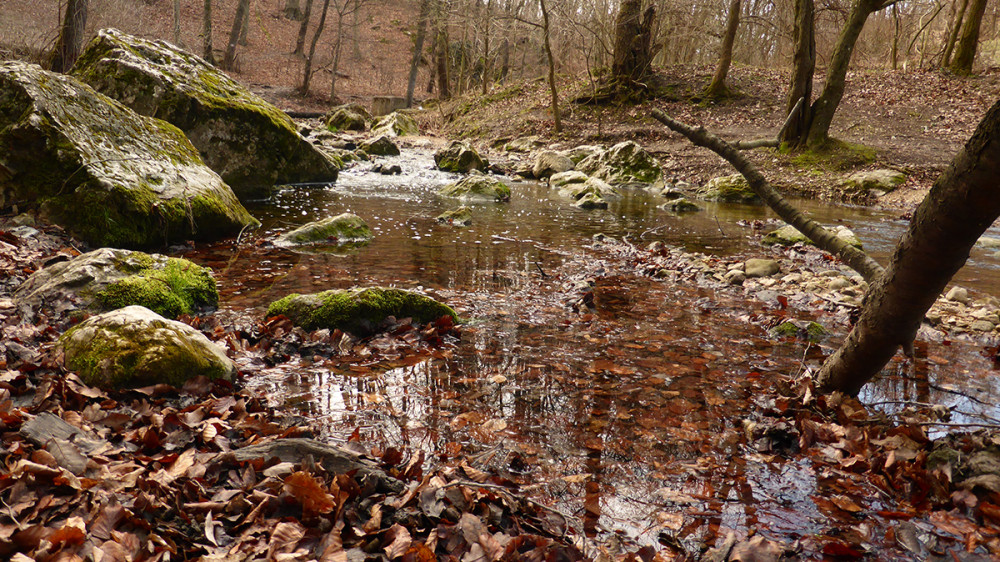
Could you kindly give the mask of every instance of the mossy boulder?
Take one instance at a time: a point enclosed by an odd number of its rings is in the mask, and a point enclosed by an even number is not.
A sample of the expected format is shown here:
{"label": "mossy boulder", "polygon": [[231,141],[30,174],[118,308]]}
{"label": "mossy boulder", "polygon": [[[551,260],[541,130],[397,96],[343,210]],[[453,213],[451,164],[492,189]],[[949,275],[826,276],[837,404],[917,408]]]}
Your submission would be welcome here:
{"label": "mossy boulder", "polygon": [[553,174],[549,179],[549,185],[553,188],[561,188],[571,184],[582,183],[588,180],[590,178],[585,173],[574,170]]}
{"label": "mossy boulder", "polygon": [[218,173],[242,200],[259,198],[268,194],[274,185],[307,182],[331,182],[337,179],[338,168],[334,162],[300,135],[294,122],[284,113],[200,58],[163,41],[151,41],[106,28],[90,42],[73,68],[72,73],[102,93],[118,100],[139,113],[168,121],[182,130],[200,152],[206,164]]}
{"label": "mossy boulder", "polygon": [[626,141],[615,145],[606,151],[595,153],[583,159],[576,165],[576,169],[614,185],[637,183],[642,183],[646,184],[659,182],[662,178],[662,170],[659,162],[638,144],[632,141]]}
{"label": "mossy boulder", "polygon": [[374,238],[371,230],[365,221],[353,213],[344,213],[339,215],[309,223],[279,236],[275,243],[279,246],[288,247],[318,245],[341,245],[346,244],[357,245],[366,244]]}
{"label": "mossy boulder", "polygon": [[758,204],[763,203],[762,199],[750,189],[748,182],[742,175],[737,173],[732,175],[713,178],[704,186],[697,190],[698,196],[705,200],[729,203]]}
{"label": "mossy boulder", "polygon": [[370,113],[360,104],[353,103],[335,107],[332,111],[327,114],[324,119],[324,125],[327,130],[335,132],[340,131],[365,131],[368,123],[371,119]]}
{"label": "mossy boulder", "polygon": [[774,327],[769,332],[772,337],[781,338],[796,338],[815,343],[822,341],[830,332],[820,324],[814,321],[786,321]]}
{"label": "mossy boulder", "polygon": [[463,227],[470,226],[472,222],[472,213],[470,208],[464,205],[455,209],[444,212],[436,217],[436,221],[457,227]]}
{"label": "mossy boulder", "polygon": [[495,201],[504,202],[509,201],[512,191],[506,184],[499,180],[483,174],[476,173],[469,175],[454,183],[449,184],[440,189],[438,193],[443,196],[458,198],[464,200]]}
{"label": "mossy boulder", "polygon": [[382,330],[390,316],[397,319],[410,318],[421,323],[431,322],[446,316],[457,322],[457,316],[453,309],[429,297],[405,290],[386,288],[357,288],[348,290],[332,290],[314,294],[292,294],[272,303],[268,308],[267,317],[282,315],[288,317],[294,324],[307,330],[326,329],[337,329],[360,336],[370,335]]}
{"label": "mossy boulder", "polygon": [[[799,243],[803,243],[813,245],[813,242],[792,225],[787,225],[768,233],[762,238],[761,243],[765,245],[774,245],[791,246]],[[837,237],[842,239],[851,245],[861,249],[863,248],[862,241],[849,229],[841,224],[833,228],[833,232]]]}
{"label": "mossy boulder", "polygon": [[0,63],[0,171],[0,207],[36,208],[44,219],[62,226],[92,246],[144,248],[187,239],[208,241],[234,235],[247,226],[257,224],[222,179],[204,164],[196,150],[180,130],[166,122],[142,116],[70,76],[48,72],[35,65],[14,61]]}
{"label": "mossy boulder", "polygon": [[530,136],[520,137],[503,143],[503,148],[505,151],[512,152],[528,153],[544,145],[539,136],[535,135]]}
{"label": "mossy boulder", "polygon": [[158,384],[168,384],[179,388],[188,380],[198,376],[231,380],[237,372],[236,367],[223,350],[191,326],[165,318],[142,306],[130,306],[92,317],[67,331],[57,342],[63,352],[66,368],[77,373],[88,385],[106,389],[138,388]]}
{"label": "mossy boulder", "polygon": [[362,143],[360,148],[370,155],[381,156],[395,156],[401,153],[399,148],[387,135],[380,135],[370,140]]}
{"label": "mossy boulder", "polygon": [[866,171],[857,172],[851,175],[842,183],[841,188],[844,193],[866,195],[881,195],[894,190],[906,181],[906,174],[897,170],[887,169],[877,169]]}
{"label": "mossy boulder", "polygon": [[563,151],[563,154],[569,158],[576,165],[589,157],[599,155],[605,151],[604,147],[596,145],[582,145]]}
{"label": "mossy boulder", "polygon": [[587,210],[598,209],[608,209],[608,202],[600,196],[592,192],[588,192],[574,202],[574,206]]}
{"label": "mossy boulder", "polygon": [[93,311],[106,311],[133,305],[140,305],[171,319],[207,308],[214,308],[218,302],[218,291],[211,270],[184,259],[111,248],[102,248],[50,266],[33,273],[14,293],[14,303],[34,309],[44,307],[60,312],[81,308]]}
{"label": "mossy boulder", "polygon": [[484,171],[488,166],[488,161],[482,157],[471,145],[460,141],[452,141],[448,146],[434,153],[434,158],[436,166],[441,170],[458,173],[467,173],[473,170]]}
{"label": "mossy boulder", "polygon": [[419,126],[413,118],[405,113],[398,111],[397,110],[376,120],[372,127],[373,134],[391,137],[413,135],[419,134]]}
{"label": "mossy boulder", "polygon": [[604,200],[614,200],[622,198],[622,193],[601,179],[591,177],[580,183],[569,183],[560,188],[559,194],[564,197],[568,197],[579,200],[588,195],[593,195]]}
{"label": "mossy boulder", "polygon": [[659,206],[660,208],[676,214],[682,214],[696,212],[703,210],[697,204],[684,197],[673,199]]}
{"label": "mossy boulder", "polygon": [[536,155],[532,171],[534,177],[538,179],[544,179],[559,173],[568,172],[574,168],[574,163],[566,156],[560,153],[553,151],[542,151]]}

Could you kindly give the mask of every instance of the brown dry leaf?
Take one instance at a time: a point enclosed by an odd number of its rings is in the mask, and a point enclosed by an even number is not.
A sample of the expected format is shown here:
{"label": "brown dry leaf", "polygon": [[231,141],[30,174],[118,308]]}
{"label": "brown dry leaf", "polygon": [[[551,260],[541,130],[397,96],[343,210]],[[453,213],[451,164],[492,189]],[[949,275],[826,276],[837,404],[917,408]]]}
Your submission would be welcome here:
{"label": "brown dry leaf", "polygon": [[376,504],[372,507],[370,519],[363,524],[363,530],[367,533],[371,533],[381,528],[382,513],[381,510],[381,504]]}
{"label": "brown dry leaf", "polygon": [[842,510],[851,513],[857,513],[863,511],[863,508],[855,502],[846,496],[842,495],[835,495],[830,498],[832,503]]}
{"label": "brown dry leaf", "polygon": [[386,553],[387,558],[391,560],[403,555],[409,548],[412,542],[411,536],[408,530],[399,524],[396,524],[389,528],[386,534],[385,540],[388,544],[383,549]]}
{"label": "brown dry leaf", "polygon": [[273,559],[276,554],[292,551],[299,542],[305,535],[305,528],[297,522],[280,522],[274,528],[269,541],[269,548],[267,554],[267,559]]}
{"label": "brown dry leaf", "polygon": [[335,506],[334,498],[329,494],[316,479],[306,472],[300,471],[288,475],[284,480],[284,490],[297,499],[301,504],[305,512],[314,514],[331,512]]}
{"label": "brown dry leaf", "polygon": [[193,466],[195,461],[197,452],[195,448],[190,448],[181,453],[175,461],[170,467],[167,472],[174,478],[185,476],[190,468]]}

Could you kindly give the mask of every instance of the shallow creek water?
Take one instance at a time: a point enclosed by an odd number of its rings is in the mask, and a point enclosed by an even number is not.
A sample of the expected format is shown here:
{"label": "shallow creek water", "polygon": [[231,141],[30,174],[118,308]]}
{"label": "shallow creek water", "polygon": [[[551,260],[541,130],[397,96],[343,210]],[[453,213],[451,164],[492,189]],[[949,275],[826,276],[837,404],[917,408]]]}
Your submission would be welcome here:
{"label": "shallow creek water", "polygon": [[[366,173],[367,164],[348,171],[330,188],[294,187],[251,210],[265,225],[234,253],[231,243],[197,250],[190,257],[215,268],[225,309],[261,311],[270,302],[287,294],[363,285],[388,285],[421,289],[454,305],[469,322],[457,348],[411,365],[351,364],[297,362],[259,371],[247,382],[269,393],[276,402],[317,421],[330,437],[345,438],[358,428],[366,441],[427,452],[433,458],[491,452],[494,463],[524,483],[548,483],[534,490],[538,500],[579,516],[597,506],[597,526],[655,544],[662,531],[679,533],[695,548],[700,540],[712,543],[719,528],[754,529],[784,541],[829,530],[830,520],[810,497],[822,491],[807,458],[784,460],[749,453],[740,421],[758,407],[748,404],[773,384],[775,374],[794,374],[803,368],[803,356],[819,361],[824,350],[770,339],[763,331],[736,318],[744,311],[760,310],[762,304],[716,298],[710,289],[677,285],[617,271],[609,261],[597,281],[598,311],[585,317],[570,311],[562,285],[580,263],[601,267],[602,254],[587,247],[595,233],[626,236],[641,246],[655,240],[705,253],[766,255],[739,220],[765,220],[773,216],[762,207],[709,204],[704,212],[678,217],[658,209],[656,196],[635,191],[606,211],[581,211],[538,183],[513,183],[510,204],[473,204],[473,225],[462,230],[437,223],[433,217],[459,204],[433,192],[456,177],[433,170],[429,154],[408,153],[386,161],[403,166],[401,177]],[[1000,418],[995,406],[1000,395],[992,362],[958,342],[924,346],[915,365],[892,364],[878,383],[867,387],[862,399],[887,411],[900,408],[893,401],[936,402],[967,412],[955,419],[982,422],[985,415]],[[340,253],[296,253],[253,242],[316,219],[348,211],[361,215],[375,231],[376,239],[368,246]],[[799,201],[820,222],[848,225],[882,263],[906,223],[884,212]],[[958,282],[981,291],[1000,291],[1000,260],[978,250]],[[877,497],[860,499],[873,511],[884,509]]]}

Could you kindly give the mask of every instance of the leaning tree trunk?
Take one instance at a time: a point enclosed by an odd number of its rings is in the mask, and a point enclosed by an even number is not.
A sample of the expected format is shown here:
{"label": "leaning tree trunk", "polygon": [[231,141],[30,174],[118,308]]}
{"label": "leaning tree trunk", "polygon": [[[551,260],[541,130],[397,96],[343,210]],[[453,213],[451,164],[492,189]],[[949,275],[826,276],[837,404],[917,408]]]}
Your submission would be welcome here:
{"label": "leaning tree trunk", "polygon": [[712,98],[726,97],[730,92],[725,83],[732,60],[733,49],[739,24],[741,5],[741,0],[732,0],[729,9],[727,20],[727,25],[725,30],[720,52],[718,65],[712,80],[704,92],[705,97]]}
{"label": "leaning tree trunk", "polygon": [[[808,132],[811,116],[809,109],[811,103],[813,79],[816,61],[816,53],[814,23],[814,0],[796,0],[795,7],[793,70],[786,105],[786,115],[792,116],[789,124],[783,131],[780,141],[796,146],[803,142]],[[795,115],[791,114],[796,107],[800,108]],[[799,106],[799,100],[804,102]]]}
{"label": "leaning tree trunk", "polygon": [[297,37],[296,46],[292,54],[299,55],[304,55],[304,48],[307,35],[308,27],[309,22],[313,5],[313,0],[306,0],[306,4],[304,12]]}
{"label": "leaning tree trunk", "polygon": [[230,71],[234,68],[236,56],[236,51],[243,23],[249,10],[249,6],[250,0],[240,0],[235,14],[232,27],[223,62],[223,68]]}
{"label": "leaning tree trunk", "polygon": [[1000,173],[1000,101],[989,110],[971,138],[936,182],[915,213],[907,231],[899,241],[886,272],[870,287],[860,318],[841,348],[824,363],[815,379],[823,391],[841,391],[853,396],[886,365],[899,346],[910,347],[925,314],[957,271],[964,265],[974,244],[1000,214],[1000,197],[996,196]]}
{"label": "leaning tree trunk", "polygon": [[941,63],[941,68],[946,68],[950,65],[952,53],[957,40],[968,4],[969,0],[962,0],[962,3],[955,17],[950,30]]}
{"label": "leaning tree trunk", "polygon": [[72,66],[81,53],[87,19],[88,5],[88,0],[67,0],[64,17],[59,36],[50,64],[51,71],[60,72],[67,72]]}
{"label": "leaning tree trunk", "polygon": [[417,75],[425,41],[427,22],[430,12],[430,6],[431,0],[421,0],[414,45],[414,52],[411,61],[410,69],[407,86],[406,99],[406,107],[411,107],[415,88]]}
{"label": "leaning tree trunk", "polygon": [[950,68],[953,73],[960,75],[971,75],[973,63],[975,59],[978,43],[981,24],[988,0],[971,0],[968,17],[966,17],[961,30],[961,35]]}
{"label": "leaning tree trunk", "polygon": [[811,108],[811,121],[806,142],[808,146],[818,148],[829,142],[829,130],[835,113],[843,96],[851,57],[858,38],[869,16],[885,6],[884,0],[857,0],[854,4],[836,45],[828,70],[823,90]]}
{"label": "leaning tree trunk", "polygon": [[615,34],[612,69],[612,79],[623,85],[632,85],[641,81],[649,74],[653,58],[660,47],[652,42],[655,9],[651,4],[643,13],[642,8],[642,0],[623,0],[615,24]]}
{"label": "leaning tree trunk", "polygon": [[212,36],[212,0],[204,0],[203,9],[202,36],[202,57],[210,64],[215,65],[216,63],[214,58]]}
{"label": "leaning tree trunk", "polygon": [[544,45],[548,63],[548,78],[551,95],[551,105],[554,121],[554,132],[558,135],[562,130],[560,113],[558,103],[558,95],[555,80],[555,64],[550,41],[550,33],[549,14],[546,5],[545,0],[539,0],[543,19],[543,27]]}

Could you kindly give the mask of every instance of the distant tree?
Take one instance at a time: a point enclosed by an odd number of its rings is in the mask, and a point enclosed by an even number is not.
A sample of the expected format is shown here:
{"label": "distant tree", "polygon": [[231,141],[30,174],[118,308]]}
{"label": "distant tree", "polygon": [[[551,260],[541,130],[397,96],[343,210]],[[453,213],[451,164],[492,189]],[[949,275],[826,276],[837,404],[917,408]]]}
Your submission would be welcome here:
{"label": "distant tree", "polygon": [[558,103],[558,96],[557,87],[555,81],[555,63],[552,51],[550,37],[550,28],[549,13],[546,6],[545,0],[539,0],[543,21],[543,26],[544,45],[548,63],[548,78],[551,95],[551,108],[554,120],[554,132],[558,134],[562,131],[561,120]]}
{"label": "distant tree", "polygon": [[223,61],[223,68],[230,71],[234,69],[236,57],[236,51],[243,25],[246,19],[249,9],[250,0],[239,0],[234,18],[233,23]]}
{"label": "distant tree", "polygon": [[202,55],[205,60],[211,64],[216,64],[214,57],[212,35],[212,0],[204,0],[203,9],[202,36]]}
{"label": "distant tree", "polygon": [[304,15],[301,6],[300,0],[286,0],[283,12],[285,18],[295,21],[300,21]]}
{"label": "distant tree", "polygon": [[324,29],[330,3],[330,0],[324,0],[320,18],[318,24],[311,41],[308,54],[305,58],[305,62],[303,74],[303,80],[300,86],[300,93],[304,95],[308,95],[311,78],[313,73],[313,62],[317,45],[320,37]]}
{"label": "distant tree", "polygon": [[244,12],[242,21],[239,32],[238,44],[241,46],[248,46],[248,33],[250,25],[250,21],[252,4],[249,2],[247,8]]}
{"label": "distant tree", "polygon": [[179,47],[182,46],[181,38],[180,19],[180,0],[173,0],[173,43]]}
{"label": "distant tree", "polygon": [[655,8],[652,3],[643,11],[642,0],[622,0],[615,23],[615,33],[612,69],[612,79],[622,86],[630,86],[640,82],[650,73],[652,61],[660,46],[653,42],[653,28],[655,20]]}
{"label": "distant tree", "polygon": [[443,28],[438,30],[435,42],[436,46],[435,53],[436,72],[438,81],[438,91],[440,99],[446,99],[450,98],[449,58],[448,41],[447,31]]}
{"label": "distant tree", "polygon": [[334,9],[336,16],[336,26],[335,39],[333,48],[332,67],[332,74],[330,96],[331,100],[335,99],[336,93],[336,88],[341,55],[344,38],[344,21],[347,16],[355,14],[367,3],[367,0],[334,0]]}
{"label": "distant tree", "polygon": [[63,19],[58,38],[49,66],[51,70],[58,72],[67,72],[75,62],[81,53],[87,20],[88,0],[67,0]]}
{"label": "distant tree", "polygon": [[430,15],[431,0],[421,0],[414,43],[414,47],[413,56],[411,62],[406,94],[406,106],[411,107],[416,83],[417,74],[422,56],[426,33],[427,21]]}
{"label": "distant tree", "polygon": [[971,0],[968,14],[963,23],[959,39],[950,68],[953,73],[960,75],[971,75],[973,63],[975,59],[978,44],[980,29],[987,4],[987,0]]}
{"label": "distant tree", "polygon": [[952,21],[940,66],[945,69],[950,65],[952,53],[960,31],[966,10],[968,6],[969,0],[963,0]]}
{"label": "distant tree", "polygon": [[727,23],[721,46],[717,68],[712,80],[705,90],[704,95],[709,98],[716,98],[728,96],[729,92],[725,82],[732,62],[733,49],[740,19],[741,0],[732,0],[730,4],[727,19]]}
{"label": "distant tree", "polygon": [[304,55],[304,47],[308,30],[308,25],[310,20],[313,4],[313,0],[306,0],[306,5],[299,30],[296,45],[293,54],[298,55]]}

